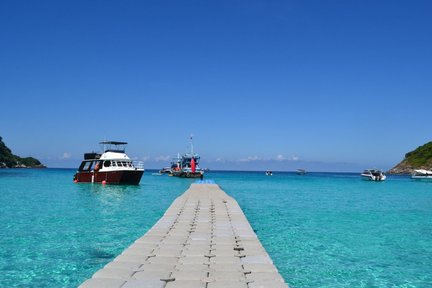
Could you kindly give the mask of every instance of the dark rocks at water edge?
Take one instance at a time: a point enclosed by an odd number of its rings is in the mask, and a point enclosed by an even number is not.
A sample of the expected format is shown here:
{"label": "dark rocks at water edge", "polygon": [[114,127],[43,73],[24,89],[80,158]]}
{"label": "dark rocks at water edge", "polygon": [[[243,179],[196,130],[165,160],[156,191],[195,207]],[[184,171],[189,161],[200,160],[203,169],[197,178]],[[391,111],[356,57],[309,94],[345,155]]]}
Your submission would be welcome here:
{"label": "dark rocks at water edge", "polygon": [[414,169],[421,169],[432,170],[432,141],[416,148],[416,149],[405,154],[405,158],[398,164],[387,172],[389,174],[411,174]]}
{"label": "dark rocks at water edge", "polygon": [[40,161],[32,157],[28,157],[22,158],[13,154],[11,150],[5,144],[2,139],[2,137],[0,137],[0,168],[47,168]]}

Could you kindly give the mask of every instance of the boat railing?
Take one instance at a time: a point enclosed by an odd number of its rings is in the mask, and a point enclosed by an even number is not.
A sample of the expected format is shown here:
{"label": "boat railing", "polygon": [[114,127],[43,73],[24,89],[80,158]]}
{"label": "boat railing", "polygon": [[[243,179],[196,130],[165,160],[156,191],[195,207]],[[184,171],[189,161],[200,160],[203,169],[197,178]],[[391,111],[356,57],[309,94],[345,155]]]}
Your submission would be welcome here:
{"label": "boat railing", "polygon": [[144,169],[144,162],[142,161],[132,161],[133,166],[138,169]]}

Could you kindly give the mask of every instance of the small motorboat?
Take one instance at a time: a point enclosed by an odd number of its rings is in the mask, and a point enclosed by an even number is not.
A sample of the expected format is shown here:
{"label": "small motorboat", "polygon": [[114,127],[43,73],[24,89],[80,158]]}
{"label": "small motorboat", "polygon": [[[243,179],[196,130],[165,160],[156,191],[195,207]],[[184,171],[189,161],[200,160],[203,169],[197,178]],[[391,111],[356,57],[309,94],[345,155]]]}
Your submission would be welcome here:
{"label": "small motorboat", "polygon": [[421,169],[417,169],[415,170],[414,170],[411,176],[412,179],[417,179],[430,180],[428,179],[432,180],[432,171],[430,170]]}
{"label": "small motorboat", "polygon": [[266,176],[273,176],[273,172],[269,170],[267,171],[266,172]]}
{"label": "small motorboat", "polygon": [[299,175],[305,175],[306,174],[306,170],[302,169],[297,169],[296,173]]}
{"label": "small motorboat", "polygon": [[159,174],[167,174],[171,173],[171,167],[166,167],[162,168],[160,171],[159,169]]}
{"label": "small motorboat", "polygon": [[383,181],[387,178],[386,177],[382,171],[377,169],[365,169],[361,174],[362,179],[366,180],[375,181]]}
{"label": "small motorboat", "polygon": [[128,142],[106,141],[100,143],[103,147],[103,153],[99,153],[93,152],[84,154],[84,159],[78,169],[78,170],[74,176],[74,182],[77,183],[81,182],[109,184],[123,184],[138,185],[144,172],[144,166],[142,161],[132,161],[125,153],[125,147]]}

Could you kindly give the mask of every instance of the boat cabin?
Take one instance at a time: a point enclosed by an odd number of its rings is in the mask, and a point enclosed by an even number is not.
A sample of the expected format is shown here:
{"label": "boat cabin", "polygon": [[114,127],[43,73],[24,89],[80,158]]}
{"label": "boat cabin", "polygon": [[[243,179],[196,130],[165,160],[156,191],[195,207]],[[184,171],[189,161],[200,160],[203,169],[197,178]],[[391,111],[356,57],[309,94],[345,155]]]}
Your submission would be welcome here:
{"label": "boat cabin", "polygon": [[190,168],[191,166],[192,159],[194,159],[195,163],[196,166],[200,165],[199,164],[200,157],[196,154],[193,155],[193,156],[190,154],[184,154],[181,160],[180,165],[181,168]]}

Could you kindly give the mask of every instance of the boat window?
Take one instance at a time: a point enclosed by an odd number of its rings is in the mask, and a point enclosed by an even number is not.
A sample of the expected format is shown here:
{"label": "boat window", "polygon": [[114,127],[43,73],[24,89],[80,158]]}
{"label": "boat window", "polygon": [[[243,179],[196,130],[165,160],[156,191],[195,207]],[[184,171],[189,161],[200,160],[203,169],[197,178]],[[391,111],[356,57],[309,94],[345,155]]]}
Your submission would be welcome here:
{"label": "boat window", "polygon": [[117,165],[118,167],[122,167],[123,166],[121,161],[117,161]]}
{"label": "boat window", "polygon": [[80,165],[78,169],[80,171],[82,171],[84,166],[85,166],[86,162],[84,160]]}
{"label": "boat window", "polygon": [[86,161],[82,163],[79,169],[81,171],[90,171],[93,163],[93,161]]}
{"label": "boat window", "polygon": [[110,167],[111,165],[111,161],[107,160],[105,161],[104,162],[103,166],[106,167]]}

